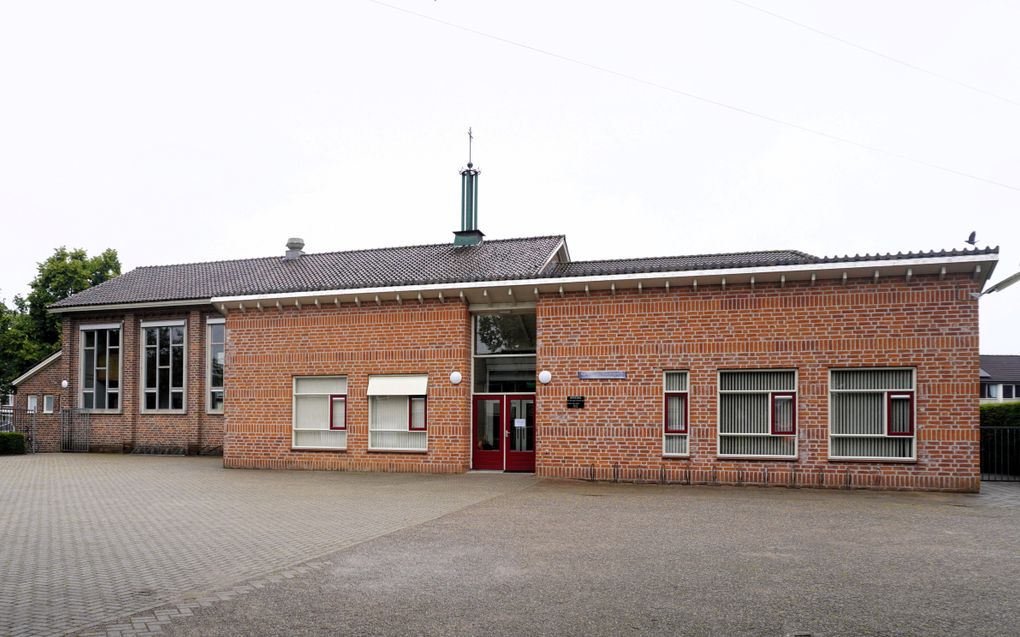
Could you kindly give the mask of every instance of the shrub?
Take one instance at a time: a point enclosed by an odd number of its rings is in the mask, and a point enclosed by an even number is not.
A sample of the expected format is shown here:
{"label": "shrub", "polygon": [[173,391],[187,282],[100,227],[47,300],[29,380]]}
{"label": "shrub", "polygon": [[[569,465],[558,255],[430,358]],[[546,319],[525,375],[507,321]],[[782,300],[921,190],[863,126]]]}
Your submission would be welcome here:
{"label": "shrub", "polygon": [[26,434],[18,432],[0,432],[0,455],[25,454],[27,446],[26,441]]}
{"label": "shrub", "polygon": [[981,405],[980,410],[980,425],[984,427],[1002,427],[1011,426],[1020,427],[1020,402],[1012,403],[990,404]]}

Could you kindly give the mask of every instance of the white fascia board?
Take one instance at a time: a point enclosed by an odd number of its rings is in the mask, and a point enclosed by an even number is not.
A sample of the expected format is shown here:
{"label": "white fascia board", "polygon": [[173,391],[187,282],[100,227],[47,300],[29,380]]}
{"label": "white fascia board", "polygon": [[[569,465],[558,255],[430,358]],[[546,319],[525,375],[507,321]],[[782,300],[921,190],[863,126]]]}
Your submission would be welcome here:
{"label": "white fascia board", "polygon": [[550,254],[543,264],[538,270],[539,273],[543,272],[562,250],[567,260],[561,262],[569,262],[569,253],[566,248],[565,236],[559,242],[555,248]]}
{"label": "white fascia board", "polygon": [[982,280],[986,280],[998,259],[998,254],[983,254],[942,257],[901,258],[871,261],[855,261],[809,264],[766,266],[754,268],[735,268],[607,275],[519,279],[347,289],[245,295],[214,297],[209,301],[216,306],[238,304],[259,301],[289,300],[320,297],[345,297],[362,296],[364,302],[370,302],[374,295],[408,293],[428,291],[439,292],[477,290],[504,287],[531,287],[548,286],[555,288],[562,285],[626,282],[651,282],[669,280],[718,279],[728,277],[747,277],[764,274],[855,272],[861,273],[853,278],[869,278],[874,271],[886,268],[902,269],[916,266],[991,263],[992,267],[981,273]]}
{"label": "white fascia board", "polygon": [[62,350],[56,352],[26,372],[12,381],[12,385],[16,386],[41,371],[60,358],[62,354]]}
{"label": "white fascia board", "polygon": [[212,299],[191,299],[189,300],[177,300],[125,303],[98,305],[92,305],[56,308],[48,308],[47,312],[53,314],[80,312],[93,312],[115,310],[127,310],[153,308],[175,307],[184,306],[198,306],[211,304]]}

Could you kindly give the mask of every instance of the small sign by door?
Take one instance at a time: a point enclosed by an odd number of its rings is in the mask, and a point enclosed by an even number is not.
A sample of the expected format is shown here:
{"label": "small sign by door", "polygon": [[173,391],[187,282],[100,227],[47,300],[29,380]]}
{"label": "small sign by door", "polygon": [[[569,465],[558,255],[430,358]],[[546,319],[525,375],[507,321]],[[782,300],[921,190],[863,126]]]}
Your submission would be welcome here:
{"label": "small sign by door", "polygon": [[585,396],[567,396],[567,408],[569,409],[584,408],[585,404]]}
{"label": "small sign by door", "polygon": [[514,427],[517,428],[524,428],[527,426],[527,422],[525,418],[515,418],[514,421]]}

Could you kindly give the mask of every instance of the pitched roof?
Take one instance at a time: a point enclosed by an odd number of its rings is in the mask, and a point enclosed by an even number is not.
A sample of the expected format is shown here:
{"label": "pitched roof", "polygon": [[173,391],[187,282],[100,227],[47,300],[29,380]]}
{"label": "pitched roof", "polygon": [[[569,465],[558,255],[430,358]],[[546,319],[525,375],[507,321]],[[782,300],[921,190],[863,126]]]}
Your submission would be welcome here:
{"label": "pitched roof", "polygon": [[12,381],[12,386],[17,386],[42,371],[61,358],[62,350],[59,350],[46,358]]}
{"label": "pitched roof", "polygon": [[553,276],[593,276],[611,274],[621,274],[750,267],[758,267],[768,265],[788,265],[812,263],[817,262],[818,258],[802,252],[791,250],[764,251],[661,257],[602,260],[590,261],[576,261],[558,264],[554,271]]}
{"label": "pitched roof", "polygon": [[822,257],[794,250],[781,250],[644,258],[554,262],[553,257],[566,238],[553,236],[485,241],[479,245],[455,247],[452,243],[302,255],[297,260],[286,261],[280,256],[241,260],[141,267],[51,305],[56,309],[130,303],[201,300],[221,297],[422,285],[514,280],[553,277],[594,277],[610,275],[800,265],[865,262],[998,254],[998,248]]}
{"label": "pitched roof", "polygon": [[819,257],[795,250],[781,250],[644,258],[589,261],[574,261],[558,264],[554,270],[552,276],[569,277],[702,270],[839,263],[848,263],[926,258],[934,258],[994,254],[998,254],[998,247],[963,250],[947,250],[886,254]]}
{"label": "pitched roof", "polygon": [[987,380],[991,382],[1007,381],[1020,382],[1020,355],[980,355],[980,369],[988,374],[987,378],[982,375],[982,380]]}
{"label": "pitched roof", "polygon": [[563,241],[563,236],[538,237],[485,241],[479,245],[455,247],[452,243],[301,255],[298,259],[286,261],[280,256],[239,260],[141,267],[55,303],[50,307],[61,308],[111,304],[210,299],[219,296],[297,292],[531,278],[540,275]]}

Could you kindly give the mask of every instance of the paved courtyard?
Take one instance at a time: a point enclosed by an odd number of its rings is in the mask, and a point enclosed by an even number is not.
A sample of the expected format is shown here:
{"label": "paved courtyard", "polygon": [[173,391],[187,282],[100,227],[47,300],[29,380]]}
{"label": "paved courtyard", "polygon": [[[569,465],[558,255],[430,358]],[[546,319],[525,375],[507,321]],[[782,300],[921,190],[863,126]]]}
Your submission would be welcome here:
{"label": "paved courtyard", "polygon": [[576,483],[494,474],[453,476],[227,471],[215,459],[42,455],[0,459],[0,547],[0,634],[171,635],[469,634],[916,635],[1010,635],[1020,626],[1020,485],[986,485],[982,495],[894,493]]}
{"label": "paved courtyard", "polygon": [[402,474],[355,474],[224,470],[219,458],[187,458],[81,454],[43,454],[0,458],[0,635],[60,634],[184,597],[198,600],[235,583],[404,528],[410,527],[532,483],[528,477],[491,475],[434,476]]}

